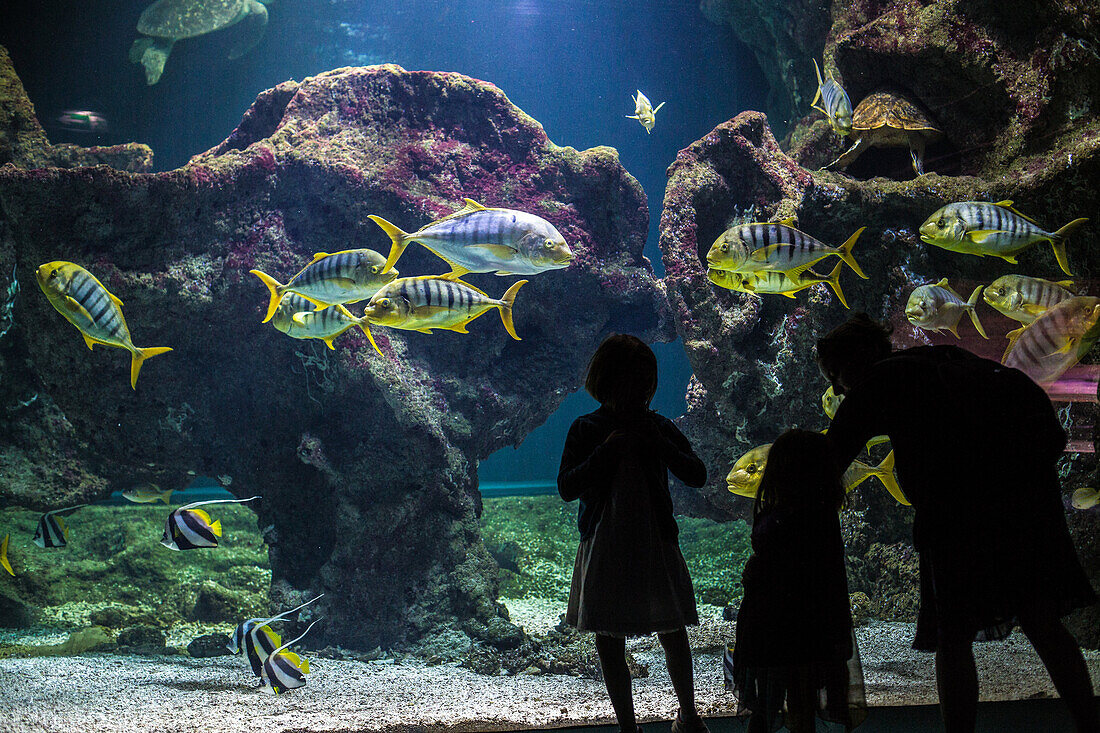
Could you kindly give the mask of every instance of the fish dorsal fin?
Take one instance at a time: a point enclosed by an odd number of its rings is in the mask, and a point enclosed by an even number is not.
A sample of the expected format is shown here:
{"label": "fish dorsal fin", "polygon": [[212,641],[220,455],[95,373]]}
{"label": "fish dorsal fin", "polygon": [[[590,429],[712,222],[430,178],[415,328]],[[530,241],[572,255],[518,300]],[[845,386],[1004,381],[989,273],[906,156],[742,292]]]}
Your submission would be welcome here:
{"label": "fish dorsal fin", "polygon": [[1055,284],[1067,290],[1076,294],[1077,292],[1077,286],[1073,280],[1064,280],[1060,281],[1056,281]]}
{"label": "fish dorsal fin", "polygon": [[204,511],[200,509],[192,509],[188,511],[190,511],[194,514],[198,516],[206,525],[210,526],[212,523],[210,516]]}
{"label": "fish dorsal fin", "polygon": [[774,223],[785,226],[794,226],[794,224],[797,220],[797,216],[791,216],[778,221]]}
{"label": "fish dorsal fin", "polygon": [[67,540],[68,538],[68,530],[67,525],[64,520],[60,516],[56,516],[55,521],[62,532],[63,537]]}
{"label": "fish dorsal fin", "polygon": [[86,271],[89,276],[97,283],[110,298],[110,299],[120,307],[123,305],[122,301],[119,299],[108,290],[96,276],[91,273]]}
{"label": "fish dorsal fin", "polygon": [[1016,215],[1037,226],[1039,225],[1035,220],[1014,208],[1012,200],[1002,200],[1004,201],[995,202],[993,205],[1010,211]]}
{"label": "fish dorsal fin", "polygon": [[304,674],[308,674],[310,672],[308,661],[301,658],[293,652],[285,651],[280,654]]}
{"label": "fish dorsal fin", "polygon": [[476,292],[481,295],[487,298],[491,298],[489,295],[475,286],[461,279],[460,277],[423,276],[423,279],[428,280],[441,280],[452,283],[458,284]]}
{"label": "fish dorsal fin", "polygon": [[329,257],[331,253],[323,252],[319,252],[314,254],[313,258],[309,264],[311,265],[317,262],[322,259]]}
{"label": "fish dorsal fin", "polygon": [[1014,202],[1013,200],[1001,200],[1003,201],[994,202],[994,205],[1003,208],[1009,209],[1013,206]]}
{"label": "fish dorsal fin", "polygon": [[944,277],[939,280],[934,286],[945,288],[949,288],[948,278]]}
{"label": "fish dorsal fin", "polygon": [[454,213],[458,214],[476,211],[483,211],[488,209],[488,208],[469,198],[464,198],[463,200],[465,205],[462,209]]}

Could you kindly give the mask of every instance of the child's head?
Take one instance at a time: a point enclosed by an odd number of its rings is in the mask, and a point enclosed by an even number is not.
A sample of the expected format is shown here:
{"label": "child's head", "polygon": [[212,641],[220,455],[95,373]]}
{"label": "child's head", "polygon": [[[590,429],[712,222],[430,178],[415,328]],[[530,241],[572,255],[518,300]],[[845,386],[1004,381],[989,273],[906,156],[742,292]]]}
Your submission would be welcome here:
{"label": "child's head", "polygon": [[844,492],[828,439],[821,433],[798,429],[792,429],[779,436],[771,446],[755,500],[754,513],[759,513],[765,506],[786,509],[793,509],[810,504],[822,504],[839,509],[844,502]]}
{"label": "child's head", "polygon": [[657,362],[653,352],[646,344],[636,337],[624,334],[613,334],[603,341],[590,360],[585,386],[586,391],[602,404],[617,412],[625,412],[648,408],[657,388]]}

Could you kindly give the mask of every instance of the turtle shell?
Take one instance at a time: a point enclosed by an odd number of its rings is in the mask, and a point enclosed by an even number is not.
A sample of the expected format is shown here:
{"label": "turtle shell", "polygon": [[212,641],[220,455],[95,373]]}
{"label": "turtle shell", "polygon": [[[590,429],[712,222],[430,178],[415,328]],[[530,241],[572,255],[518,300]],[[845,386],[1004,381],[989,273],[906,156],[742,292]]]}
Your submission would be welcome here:
{"label": "turtle shell", "polygon": [[920,108],[909,100],[894,93],[880,91],[870,94],[859,103],[853,113],[853,130],[873,130],[885,127],[908,131],[927,131],[933,133],[940,133]]}
{"label": "turtle shell", "polygon": [[137,23],[137,31],[148,36],[178,40],[202,35],[228,26],[240,19],[246,0],[159,0],[144,10]]}

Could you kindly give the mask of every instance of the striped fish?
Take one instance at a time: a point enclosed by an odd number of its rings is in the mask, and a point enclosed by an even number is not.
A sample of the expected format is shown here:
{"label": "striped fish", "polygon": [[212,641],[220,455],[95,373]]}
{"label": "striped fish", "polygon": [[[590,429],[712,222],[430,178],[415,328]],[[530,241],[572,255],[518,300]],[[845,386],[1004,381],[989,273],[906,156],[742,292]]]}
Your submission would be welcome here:
{"label": "striped fish", "polygon": [[727,692],[733,692],[736,688],[736,675],[735,662],[732,649],[727,645],[723,657],[723,671],[724,687]]}
{"label": "striped fish", "polygon": [[[727,476],[727,487],[731,493],[748,498],[755,498],[766,466],[771,444],[766,444],[752,449],[738,459]],[[901,504],[910,505],[898,483],[894,469],[894,459],[892,450],[878,466],[872,466],[857,460],[853,461],[843,475],[842,482],[846,492],[851,491],[872,476],[877,477],[890,494]]]}
{"label": "striped fish", "polygon": [[418,242],[444,260],[452,269],[449,277],[458,278],[467,273],[494,272],[499,275],[533,275],[547,270],[566,268],[574,256],[561,234],[550,222],[536,215],[510,209],[485,207],[467,197],[463,208],[412,233],[405,232],[381,217],[374,215],[368,217],[380,226],[392,240],[391,250],[385,264],[385,272],[395,264],[410,242]]}
{"label": "striped fish", "polygon": [[123,303],[105,288],[90,272],[72,262],[54,261],[40,266],[36,270],[37,281],[53,307],[80,331],[89,349],[98,344],[126,349],[131,353],[131,386],[136,390],[136,382],[144,360],[172,350],[168,347],[156,347],[140,348],[134,345],[121,309]]}
{"label": "striped fish", "polygon": [[385,261],[381,254],[370,249],[355,249],[331,253],[322,252],[314,254],[314,259],[284,285],[258,269],[249,270],[269,288],[270,299],[263,323],[270,321],[274,316],[284,295],[289,292],[298,294],[321,310],[333,305],[353,303],[368,299],[382,287],[398,276],[397,270],[389,271],[384,267]]}
{"label": "striped fish", "polygon": [[[830,385],[822,395],[821,400],[823,410],[829,419],[833,419],[841,403],[844,399],[844,394],[837,395],[834,390],[833,386]],[[879,435],[871,438],[866,444],[866,447],[869,451],[873,446],[889,442],[890,440],[889,435]]]}
{"label": "striped fish", "polygon": [[820,275],[811,270],[804,271],[797,281],[784,273],[768,271],[742,274],[708,268],[708,278],[717,285],[736,291],[758,294],[774,294],[781,295],[794,299],[796,293],[820,283],[825,283],[833,290],[841,304],[849,308],[839,283],[839,275],[842,265],[841,261],[837,264],[828,276]]}
{"label": "striped fish", "polygon": [[1012,274],[999,278],[984,289],[983,298],[988,305],[1008,317],[1026,324],[1033,322],[1037,317],[1055,305],[1076,295],[1073,281],[1067,280],[1056,282],[1038,278]]}
{"label": "striped fish", "polygon": [[87,506],[87,503],[45,513],[39,519],[33,540],[36,545],[42,549],[66,547],[68,538],[68,528],[62,518],[83,507]]}
{"label": "striped fish", "polygon": [[1045,231],[1037,223],[1012,208],[1013,201],[1007,200],[995,203],[979,202],[963,202],[949,204],[937,210],[920,226],[920,236],[924,242],[952,251],[983,256],[987,255],[999,257],[1016,265],[1016,255],[1038,242],[1046,240],[1051,243],[1059,267],[1067,274],[1071,274],[1066,255],[1064,241],[1073,231],[1089,220],[1085,218],[1076,219],[1054,232]]}
{"label": "striped fish", "polygon": [[282,643],[280,637],[267,625],[285,617],[309,605],[325,595],[321,594],[295,608],[266,619],[258,618],[246,620],[236,627],[226,648],[234,655],[244,652],[256,677],[261,676],[262,666],[267,657]]}
{"label": "striped fish", "polygon": [[305,637],[315,624],[322,619],[317,619],[310,624],[300,636],[272,651],[263,664],[261,676],[264,683],[262,690],[267,694],[278,695],[288,690],[306,686],[305,674],[310,672],[308,661],[300,658],[295,653],[283,651],[288,647]]}
{"label": "striped fish", "polygon": [[0,564],[11,576],[16,577],[14,571],[7,556],[7,552],[9,543],[9,535],[5,534],[4,538],[0,543]]}
{"label": "striped fish", "polygon": [[1048,310],[1031,323],[1007,334],[1010,341],[1001,361],[1007,366],[1021,370],[1039,384],[1053,383],[1067,370],[1078,362],[1091,348],[1100,334],[1100,298],[1084,296],[1075,296],[1059,303]]}
{"label": "striped fish", "polygon": [[983,338],[988,338],[977,314],[977,303],[984,286],[977,286],[968,300],[964,300],[950,288],[947,278],[943,278],[938,283],[919,286],[910,294],[905,310],[905,315],[911,324],[921,329],[934,331],[947,330],[958,338],[957,326],[963,314],[968,314],[975,328]]}
{"label": "striped fish", "polygon": [[[853,109],[850,99],[845,91],[830,73],[823,82],[820,68],[814,58],[815,71],[818,84],[818,88],[810,107],[823,113],[834,131],[840,136],[845,137],[851,133],[853,124]],[[823,106],[817,104],[820,99]]]}
{"label": "striped fish", "polygon": [[498,308],[505,328],[514,339],[520,340],[514,329],[512,310],[516,294],[528,280],[518,280],[497,301],[470,284],[447,276],[420,276],[399,279],[387,285],[375,295],[365,309],[365,316],[370,322],[394,328],[431,333],[434,327],[467,334],[466,325],[492,308]]}
{"label": "striped fish", "polygon": [[380,355],[381,353],[371,334],[367,318],[357,318],[342,305],[316,310],[310,301],[295,293],[288,293],[283,296],[272,322],[276,329],[295,339],[321,339],[329,348],[334,350],[333,339],[354,327],[360,327]]}
{"label": "striped fish", "polygon": [[864,228],[860,228],[840,247],[831,247],[791,226],[792,218],[777,222],[744,224],[733,227],[718,238],[707,255],[707,262],[710,267],[746,275],[761,272],[778,272],[788,275],[792,281],[801,282],[801,274],[826,257],[836,255],[862,278],[867,278],[851,255],[851,250]]}
{"label": "striped fish", "polygon": [[262,497],[254,496],[247,499],[228,499],[197,502],[185,505],[171,512],[167,518],[161,544],[173,550],[186,550],[202,548],[213,548],[218,546],[218,539],[221,535],[220,520],[211,521],[209,515],[196,507],[212,504],[231,503],[246,503]]}

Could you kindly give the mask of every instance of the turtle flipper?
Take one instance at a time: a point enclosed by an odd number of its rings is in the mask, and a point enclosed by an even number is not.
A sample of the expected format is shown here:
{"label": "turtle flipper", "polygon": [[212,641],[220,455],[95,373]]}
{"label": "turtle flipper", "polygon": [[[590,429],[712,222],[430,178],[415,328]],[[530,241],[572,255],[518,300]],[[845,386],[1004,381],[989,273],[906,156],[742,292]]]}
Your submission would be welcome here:
{"label": "turtle flipper", "polygon": [[165,64],[175,41],[171,39],[144,37],[136,39],[129,52],[129,58],[131,62],[141,64],[145,70],[147,85],[153,85],[158,82],[163,72]]}
{"label": "turtle flipper", "polygon": [[228,56],[231,61],[244,55],[262,40],[268,20],[268,12],[264,4],[255,0],[249,0],[245,5],[245,9],[240,23],[240,27],[237,31],[237,38],[230,50]]}
{"label": "turtle flipper", "polygon": [[852,163],[869,147],[865,142],[863,137],[859,137],[855,141],[839,158],[825,166],[824,169],[828,170],[836,168],[844,169]]}

